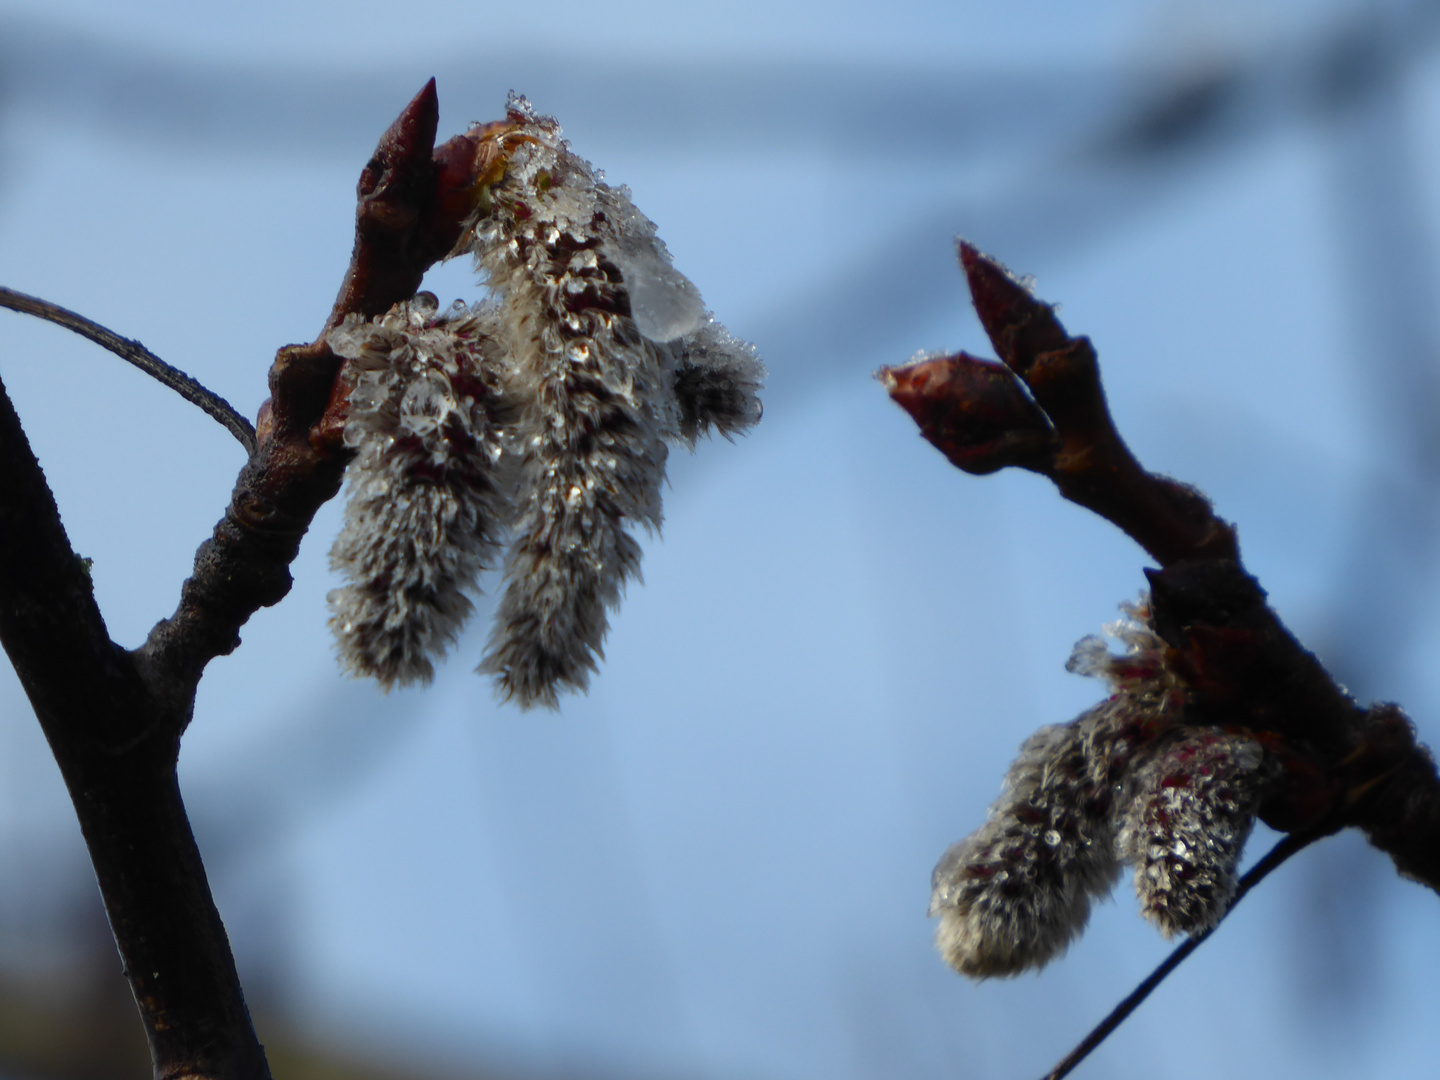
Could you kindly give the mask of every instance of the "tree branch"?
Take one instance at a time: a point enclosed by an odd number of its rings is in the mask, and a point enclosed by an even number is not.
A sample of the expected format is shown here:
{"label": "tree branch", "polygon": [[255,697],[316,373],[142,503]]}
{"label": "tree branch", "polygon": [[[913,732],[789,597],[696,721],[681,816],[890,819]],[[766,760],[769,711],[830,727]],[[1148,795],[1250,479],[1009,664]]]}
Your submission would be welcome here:
{"label": "tree branch", "polygon": [[109,640],[84,563],[70,549],[51,493],[11,405],[0,385],[0,636],[40,720],[75,804],[125,970],[146,1029],[156,1076],[165,1080],[269,1080],[268,1065],[252,1028],[226,936],[183,808],[176,776],[180,737],[191,718],[197,684],[207,662],[237,646],[239,627],[260,607],[278,602],[290,588],[289,565],[314,514],[338,490],[348,456],[340,437],[347,403],[340,361],[324,343],[324,333],[352,313],[373,317],[414,294],[427,267],[452,248],[473,206],[475,143],[461,136],[432,155],[439,107],[432,79],[388,130],[359,181],[356,244],[340,295],[316,343],[280,349],[270,373],[271,398],[262,410],[256,449],[242,470],[224,518],[200,550],[175,615],[157,625],[141,649],[128,653]]}
{"label": "tree branch", "polygon": [[[1274,772],[1260,793],[1259,817],[1289,835],[1244,878],[1227,911],[1272,869],[1311,841],[1347,826],[1361,827],[1374,845],[1391,854],[1398,871],[1440,893],[1440,780],[1433,758],[1399,708],[1385,703],[1362,710],[1285,627],[1241,562],[1236,534],[1198,490],[1145,471],[1124,444],[1109,415],[1095,354],[1087,338],[1071,338],[1047,306],[998,264],[962,241],[959,254],[978,316],[1002,362],[960,354],[932,358],[877,373],[895,401],[910,413],[925,436],[959,468],[978,475],[1015,465],[1049,478],[1064,497],[1096,512],[1126,532],[1161,564],[1145,573],[1150,582],[1149,623],[1168,647],[1163,663],[1175,682],[1179,722],[1188,728],[1242,730],[1262,744]],[[1113,1031],[1181,961],[1213,932],[1213,927],[1188,939],[1044,1079],[1060,1080]]]}
{"label": "tree branch", "polygon": [[85,337],[121,357],[176,392],[226,427],[251,455],[255,450],[255,428],[223,398],[208,389],[184,372],[166,363],[136,341],[122,337],[105,327],[56,304],[0,286],[0,306],[52,322]]}
{"label": "tree branch", "polygon": [[1262,807],[1261,818],[1286,832],[1360,827],[1375,845],[1391,855],[1401,873],[1440,892],[1440,778],[1429,750],[1417,742],[1410,721],[1393,704],[1360,708],[1300,644],[1267,604],[1264,591],[1242,566],[1234,528],[1215,514],[1208,499],[1193,487],[1144,471],[1118,434],[1109,413],[1093,348],[1088,339],[1069,336],[1050,308],[994,261],[962,241],[959,255],[980,320],[1001,360],[1000,364],[957,353],[879,372],[893,399],[912,415],[924,435],[960,469],[982,475],[1013,464],[1049,478],[1063,496],[1098,513],[1133,537],[1162,567],[1148,571],[1155,628],[1175,652],[1170,662],[1187,677],[1187,722],[1246,728],[1262,740],[1285,773]]}
{"label": "tree branch", "polygon": [[261,409],[258,451],[240,474],[227,513],[197,554],[194,573],[184,586],[177,612],[154,628],[140,654],[157,678],[194,685],[208,661],[237,647],[239,629],[259,607],[276,604],[292,586],[288,568],[316,511],[338,491],[348,455],[340,438],[347,398],[340,360],[325,343],[325,333],[352,313],[371,318],[414,294],[427,268],[450,251],[471,206],[453,195],[469,190],[464,155],[452,152],[463,136],[432,153],[438,118],[438,101],[432,79],[385,133],[359,181],[355,247],[340,293],[319,337],[311,344],[281,348],[270,371],[271,397]]}
{"label": "tree branch", "polygon": [[202,864],[182,806],[174,772],[179,743],[174,720],[175,696],[147,683],[131,656],[109,641],[84,564],[71,549],[52,496],[7,395],[0,386],[0,638],[33,705],[71,795],[149,1039],[158,1077],[266,1078],[269,1073],[249,1021],[224,929],[211,899]]}

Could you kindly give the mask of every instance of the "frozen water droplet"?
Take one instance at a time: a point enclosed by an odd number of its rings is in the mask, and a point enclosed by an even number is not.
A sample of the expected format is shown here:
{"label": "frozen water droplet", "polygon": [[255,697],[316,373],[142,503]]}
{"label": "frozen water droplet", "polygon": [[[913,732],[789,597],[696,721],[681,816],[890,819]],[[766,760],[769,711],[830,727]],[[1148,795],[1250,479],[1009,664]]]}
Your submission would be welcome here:
{"label": "frozen water droplet", "polygon": [[1061,837],[1058,831],[1053,829],[1048,829],[1044,834],[1043,838],[1046,844],[1053,847],[1058,846],[1061,841]]}
{"label": "frozen water droplet", "polygon": [[622,241],[610,254],[621,272],[631,305],[632,315],[641,334],[655,342],[668,342],[694,331],[706,319],[705,307],[698,288],[672,265],[667,257],[648,241],[626,243]]}

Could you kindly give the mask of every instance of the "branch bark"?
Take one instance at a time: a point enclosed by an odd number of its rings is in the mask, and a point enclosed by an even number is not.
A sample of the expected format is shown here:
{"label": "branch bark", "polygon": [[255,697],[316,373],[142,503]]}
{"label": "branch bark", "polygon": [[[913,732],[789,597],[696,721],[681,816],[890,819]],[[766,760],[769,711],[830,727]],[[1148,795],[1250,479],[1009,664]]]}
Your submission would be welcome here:
{"label": "branch bark", "polygon": [[232,433],[250,455],[255,452],[255,434],[253,426],[226,401],[206,388],[186,373],[166,363],[137,341],[122,337],[107,328],[56,304],[0,286],[0,306],[49,321],[83,336],[124,359],[201,409]]}
{"label": "branch bark", "polygon": [[196,687],[207,663],[239,645],[239,629],[258,608],[278,602],[291,588],[289,566],[317,509],[338,491],[348,457],[340,439],[346,402],[338,359],[324,343],[324,333],[353,312],[369,318],[414,294],[426,269],[452,248],[472,207],[474,145],[463,137],[434,150],[438,103],[432,79],[387,131],[359,182],[356,243],[340,294],[316,343],[281,348],[270,371],[271,398],[262,411],[256,451],[242,469],[224,517],[201,548],[175,614],[157,625],[141,649],[129,653],[110,641],[84,564],[69,545],[53,498],[8,397],[0,385],[0,638],[33,705],[69,789],[94,866],[114,936],[148,1037],[156,1077],[166,1080],[268,1080],[269,1067],[250,1020],[228,943],[182,803],[176,775],[180,738],[192,718]]}
{"label": "branch bark", "polygon": [[1393,859],[1398,871],[1440,893],[1440,781],[1431,752],[1416,740],[1414,727],[1395,704],[1359,707],[1281,622],[1242,563],[1234,527],[1217,516],[1199,490],[1144,470],[1122,440],[1110,416],[1094,351],[1088,339],[1071,337],[1045,304],[994,261],[962,242],[959,255],[978,315],[1002,363],[959,353],[880,371],[891,397],[912,415],[924,435],[960,469],[982,475],[1013,464],[1049,478],[1064,497],[1099,514],[1134,538],[1161,566],[1148,571],[1155,627],[1173,651],[1173,664],[1187,680],[1186,722],[1241,727],[1259,736],[1285,772],[1262,808],[1261,818],[1280,831],[1308,834],[1356,826]]}

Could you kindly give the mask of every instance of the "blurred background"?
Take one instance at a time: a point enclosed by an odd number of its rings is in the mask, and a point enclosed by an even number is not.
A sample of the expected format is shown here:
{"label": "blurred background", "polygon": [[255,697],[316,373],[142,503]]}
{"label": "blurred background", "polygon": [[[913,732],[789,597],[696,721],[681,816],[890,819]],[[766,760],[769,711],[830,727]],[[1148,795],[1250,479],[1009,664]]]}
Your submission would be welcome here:
{"label": "blurred background", "polygon": [[[285,603],[251,620],[238,653],[211,665],[182,755],[182,785],[276,1077],[694,1078],[701,1080],[1020,1078],[1041,1075],[1168,952],[1123,883],[1070,952],[1040,975],[972,986],[934,955],[925,910],[933,861],[981,820],[1015,748],[1039,724],[1067,720],[1104,692],[1062,670],[1070,648],[1142,588],[1140,549],[1027,474],[974,479],[949,468],[869,375],[922,349],[990,351],[968,307],[952,246],[958,232],[1024,274],[1098,347],[1118,424],[1143,462],[1208,491],[1280,612],[1360,698],[1402,701],[1431,745],[1440,740],[1440,322],[1436,321],[1440,151],[1440,3],[1331,0],[908,2],[375,2],[0,2],[0,282],[70,307],[148,346],[254,416],[274,349],[315,336],[351,251],[354,183],[383,129],[430,75],[438,77],[443,137],[500,114],[512,87],[560,119],[575,149],[627,185],[721,320],[758,345],[771,370],[764,424],[747,438],[672,456],[664,538],[646,542],[645,585],[630,588],[590,693],[553,714],[519,714],[472,673],[488,628],[488,601],[431,688],[385,694],[338,675],[325,622],[337,504],[316,519]],[[1354,836],[1331,838],[1281,869],[1083,1068],[1093,1078],[1432,1076],[1440,1053],[1440,909]],[[173,607],[194,553],[223,510],[242,452],[220,427],[115,358],[52,326],[0,311],[0,365],[117,641],[133,646]],[[18,1079],[147,1076],[144,1048],[66,794],[9,666],[0,671],[0,1075]],[[441,301],[478,295],[468,266],[430,275]]]}

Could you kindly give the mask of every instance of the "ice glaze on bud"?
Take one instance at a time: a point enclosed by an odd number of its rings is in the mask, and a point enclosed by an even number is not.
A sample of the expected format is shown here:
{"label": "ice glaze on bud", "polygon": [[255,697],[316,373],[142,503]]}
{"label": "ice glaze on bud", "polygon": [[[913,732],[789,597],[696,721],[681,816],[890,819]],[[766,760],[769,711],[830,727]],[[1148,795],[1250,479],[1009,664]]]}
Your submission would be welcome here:
{"label": "ice glaze on bud", "polygon": [[1186,730],[1157,748],[1131,779],[1117,840],[1123,859],[1135,866],[1135,885],[1143,912],[1167,937],[1201,932],[1215,926],[1228,908],[1237,883],[1236,869],[1250,831],[1268,773],[1263,747],[1253,738],[1215,728]]}
{"label": "ice glaze on bud", "polygon": [[467,594],[497,550],[509,510],[501,475],[502,428],[507,412],[503,391],[505,361],[495,344],[496,318],[493,309],[459,309],[437,318],[435,297],[424,293],[368,323],[353,314],[326,337],[333,351],[349,360],[351,386],[344,440],[357,454],[348,471],[349,495],[343,527],[332,549],[330,562],[348,581],[328,595],[342,665],[354,674],[373,676],[386,688],[432,678],[433,664],[453,642],[473,606]]}
{"label": "ice glaze on bud", "polygon": [[[1104,681],[1113,693],[1128,697],[1138,706],[1157,714],[1174,712],[1183,702],[1183,682],[1168,664],[1169,646],[1155,631],[1151,623],[1148,599],[1143,596],[1138,603],[1121,603],[1121,618],[1103,626],[1104,636],[1090,635],[1078,642],[1066,664],[1066,671]],[[1120,653],[1112,653],[1106,641],[1106,636],[1123,646]]]}

